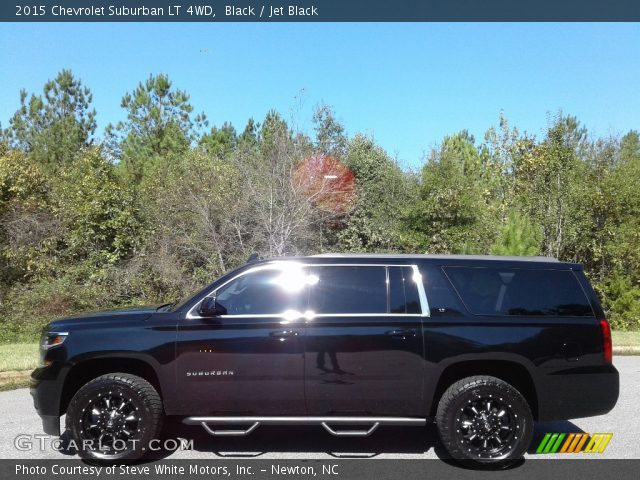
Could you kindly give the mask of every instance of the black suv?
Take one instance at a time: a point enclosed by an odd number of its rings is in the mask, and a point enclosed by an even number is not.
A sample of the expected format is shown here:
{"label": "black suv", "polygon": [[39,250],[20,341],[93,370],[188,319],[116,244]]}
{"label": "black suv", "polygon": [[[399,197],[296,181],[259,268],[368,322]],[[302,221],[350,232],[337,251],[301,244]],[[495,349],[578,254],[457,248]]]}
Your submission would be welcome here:
{"label": "black suv", "polygon": [[380,425],[420,426],[435,420],[442,443],[453,458],[484,463],[512,461],[522,456],[531,442],[534,422],[605,414],[613,408],[618,397],[619,377],[612,363],[610,326],[581,266],[548,258],[414,255],[333,255],[257,260],[227,274],[180,304],[89,314],[51,322],[42,336],[41,366],[32,373],[31,393],[47,434],[60,435],[60,416],[66,413],[66,427],[85,458],[114,461],[132,460],[143,455],[145,445],[159,433],[164,415],[184,417],[184,423],[201,425],[211,435],[244,435],[263,424],[318,424],[335,436],[367,436]]}

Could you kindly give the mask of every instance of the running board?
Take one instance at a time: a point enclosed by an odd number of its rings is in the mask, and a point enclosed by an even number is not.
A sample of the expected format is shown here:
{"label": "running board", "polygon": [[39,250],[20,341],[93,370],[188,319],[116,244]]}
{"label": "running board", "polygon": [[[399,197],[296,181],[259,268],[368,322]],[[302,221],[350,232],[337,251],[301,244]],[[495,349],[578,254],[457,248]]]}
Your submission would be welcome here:
{"label": "running board", "polygon": [[[424,426],[428,421],[423,418],[399,417],[311,417],[291,417],[287,416],[273,417],[261,417],[240,416],[236,417],[188,417],[183,420],[185,424],[202,426],[206,432],[213,436],[243,436],[248,435],[261,425],[321,425],[326,431],[335,436],[365,437],[371,435],[380,425],[403,426]],[[237,425],[240,424],[250,424],[247,429],[213,429],[211,425]],[[332,428],[340,425],[357,426],[363,426],[367,429],[357,430],[343,430]]]}
{"label": "running board", "polygon": [[333,429],[329,426],[327,422],[322,422],[321,424],[326,431],[335,436],[351,436],[362,437],[371,435],[378,427],[380,424],[380,422],[376,422],[367,430],[348,430],[338,431]]}

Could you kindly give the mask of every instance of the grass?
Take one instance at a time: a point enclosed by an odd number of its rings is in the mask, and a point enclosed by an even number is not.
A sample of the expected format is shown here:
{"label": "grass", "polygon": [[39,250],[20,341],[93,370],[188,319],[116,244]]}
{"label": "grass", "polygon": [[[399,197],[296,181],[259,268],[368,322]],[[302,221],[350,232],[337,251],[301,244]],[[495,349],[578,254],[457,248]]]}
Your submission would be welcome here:
{"label": "grass", "polygon": [[29,385],[29,374],[25,374],[19,378],[4,379],[0,379],[0,392],[5,391],[28,387]]}
{"label": "grass", "polygon": [[640,331],[612,331],[612,337],[613,345],[622,347],[623,346],[640,346]]}
{"label": "grass", "polygon": [[614,355],[640,355],[640,331],[628,331],[624,332],[612,331],[612,338],[614,351]]}
{"label": "grass", "polygon": [[0,344],[0,372],[17,371],[33,369],[37,366],[39,360],[38,347],[38,343],[17,343],[13,344]]}
{"label": "grass", "polygon": [[39,360],[37,343],[17,343],[13,344],[0,344],[0,391],[11,390],[28,386],[29,382],[30,371],[36,367]]}

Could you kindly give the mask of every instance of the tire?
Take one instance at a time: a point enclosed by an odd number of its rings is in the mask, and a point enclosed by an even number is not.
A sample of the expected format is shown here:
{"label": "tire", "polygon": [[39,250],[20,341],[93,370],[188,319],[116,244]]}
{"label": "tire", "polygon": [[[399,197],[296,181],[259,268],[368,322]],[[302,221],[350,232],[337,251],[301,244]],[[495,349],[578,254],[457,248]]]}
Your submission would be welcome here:
{"label": "tire", "polygon": [[476,465],[491,465],[508,466],[521,458],[527,450],[531,442],[533,434],[533,420],[530,408],[527,402],[517,389],[500,379],[489,376],[471,376],[456,382],[447,389],[439,401],[436,417],[436,424],[441,442],[453,459]]}
{"label": "tire", "polygon": [[122,373],[113,373],[100,376],[87,383],[76,392],[69,405],[66,416],[66,426],[81,458],[101,463],[134,461],[140,458],[148,451],[149,442],[159,434],[163,420],[163,411],[161,398],[153,386],[146,380],[134,375]]}

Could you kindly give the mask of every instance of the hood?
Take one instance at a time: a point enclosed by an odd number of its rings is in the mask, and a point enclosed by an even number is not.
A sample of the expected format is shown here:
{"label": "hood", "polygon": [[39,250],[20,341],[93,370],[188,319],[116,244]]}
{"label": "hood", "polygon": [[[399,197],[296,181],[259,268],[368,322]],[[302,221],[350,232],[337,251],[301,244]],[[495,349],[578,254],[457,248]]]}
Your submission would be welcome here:
{"label": "hood", "polygon": [[57,330],[63,331],[89,324],[93,327],[97,326],[101,323],[107,324],[140,322],[146,320],[157,310],[157,306],[150,306],[146,307],[135,307],[120,309],[81,313],[53,321],[48,326],[49,331]]}

